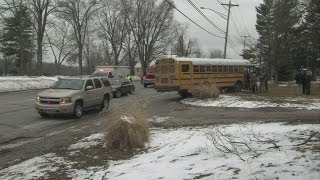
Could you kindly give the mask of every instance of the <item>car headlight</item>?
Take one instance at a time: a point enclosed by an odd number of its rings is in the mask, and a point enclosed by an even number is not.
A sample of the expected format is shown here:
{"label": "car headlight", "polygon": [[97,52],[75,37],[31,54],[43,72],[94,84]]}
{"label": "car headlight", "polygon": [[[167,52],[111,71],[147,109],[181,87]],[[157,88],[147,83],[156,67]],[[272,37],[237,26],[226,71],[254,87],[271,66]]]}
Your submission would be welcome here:
{"label": "car headlight", "polygon": [[63,104],[71,103],[72,102],[72,98],[70,97],[64,97],[60,99],[60,103]]}
{"label": "car headlight", "polygon": [[36,98],[36,102],[40,102],[40,97],[39,96]]}

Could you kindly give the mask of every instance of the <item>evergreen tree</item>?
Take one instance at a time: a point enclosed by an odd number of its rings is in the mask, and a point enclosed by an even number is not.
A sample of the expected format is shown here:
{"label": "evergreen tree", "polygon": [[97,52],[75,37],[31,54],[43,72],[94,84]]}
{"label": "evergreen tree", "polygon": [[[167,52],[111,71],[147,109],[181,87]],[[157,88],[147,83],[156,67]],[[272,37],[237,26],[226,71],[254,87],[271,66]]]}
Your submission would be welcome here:
{"label": "evergreen tree", "polygon": [[313,79],[315,80],[317,70],[320,68],[320,60],[319,62],[320,56],[320,1],[318,0],[308,0],[306,5],[305,8],[306,13],[305,18],[306,22],[303,25],[304,32],[305,36],[303,36],[306,43],[306,46],[305,46],[307,54],[306,59],[302,65],[306,66],[304,67],[308,67],[314,72],[313,75]]}
{"label": "evergreen tree", "polygon": [[301,18],[301,14],[299,10],[299,0],[264,0],[262,4],[256,8],[257,12],[257,19],[256,28],[259,35],[258,43],[257,48],[259,49],[261,60],[267,64],[269,74],[274,76],[275,81],[282,80],[287,80],[291,79],[291,72],[295,69],[293,65],[295,60],[295,50],[298,38],[296,32],[298,27],[298,23]]}
{"label": "evergreen tree", "polygon": [[291,80],[291,73],[295,71],[295,69],[293,65],[294,61],[294,53],[295,45],[298,39],[297,35],[301,36],[294,32],[296,32],[298,25],[298,23],[301,18],[301,14],[299,8],[299,0],[289,0],[291,1],[283,0],[277,0],[274,5],[274,38],[273,43],[274,47],[275,71],[275,80],[282,80],[284,81]]}
{"label": "evergreen tree", "polygon": [[257,16],[256,28],[259,35],[257,47],[259,50],[259,58],[260,56],[262,62],[265,62],[267,70],[266,70],[270,76],[272,73],[272,69],[274,66],[274,59],[272,55],[273,49],[272,43],[273,39],[273,32],[274,16],[273,12],[274,8],[274,0],[264,0],[262,1],[264,2],[257,7],[256,6]]}
{"label": "evergreen tree", "polygon": [[26,6],[20,4],[15,10],[11,17],[4,18],[4,26],[3,33],[1,36],[0,41],[2,45],[0,51],[6,56],[13,56],[15,59],[15,66],[19,69],[20,75],[28,73],[27,70],[27,65],[31,62],[32,56],[32,24],[30,15]]}

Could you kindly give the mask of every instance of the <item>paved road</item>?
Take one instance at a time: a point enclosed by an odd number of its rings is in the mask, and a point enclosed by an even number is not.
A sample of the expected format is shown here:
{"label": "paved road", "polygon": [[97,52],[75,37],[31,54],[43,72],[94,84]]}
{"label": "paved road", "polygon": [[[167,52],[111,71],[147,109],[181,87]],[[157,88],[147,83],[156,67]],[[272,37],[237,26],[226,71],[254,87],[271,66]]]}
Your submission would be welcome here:
{"label": "paved road", "polygon": [[[15,162],[30,158],[36,155],[41,155],[50,150],[64,146],[76,141],[78,139],[101,131],[101,124],[108,120],[108,111],[103,114],[99,114],[97,111],[93,110],[85,113],[83,117],[79,120],[68,117],[56,117],[42,118],[36,111],[34,107],[34,99],[39,91],[22,91],[24,92],[4,93],[0,94],[0,169],[12,164]],[[151,99],[150,97],[159,95],[150,88],[143,88],[140,84],[136,83],[137,90],[133,96],[139,97],[143,97],[143,99]],[[111,100],[110,109],[124,108],[127,105],[131,95],[113,99]]]}
{"label": "paved road", "polygon": [[[108,123],[108,111],[104,114],[98,114],[97,111],[89,111],[79,120],[72,119],[67,117],[52,117],[44,119],[39,116],[34,107],[34,99],[38,91],[28,91],[26,92],[19,92],[4,94],[0,94],[0,169],[17,163],[21,161],[66,147],[71,144],[77,142],[78,140],[91,134],[101,132],[103,123]],[[249,109],[237,108],[196,107],[180,103],[180,97],[175,93],[157,93],[151,88],[144,88],[137,82],[134,96],[148,104],[148,112],[149,117],[156,116],[166,116],[170,117],[165,121],[152,124],[156,126],[168,126],[211,125],[222,123],[226,124],[247,121],[280,121],[295,120],[320,121],[320,111],[292,110],[294,109],[274,108]],[[131,95],[119,98],[112,99],[110,111],[119,108],[124,108],[129,105]]]}

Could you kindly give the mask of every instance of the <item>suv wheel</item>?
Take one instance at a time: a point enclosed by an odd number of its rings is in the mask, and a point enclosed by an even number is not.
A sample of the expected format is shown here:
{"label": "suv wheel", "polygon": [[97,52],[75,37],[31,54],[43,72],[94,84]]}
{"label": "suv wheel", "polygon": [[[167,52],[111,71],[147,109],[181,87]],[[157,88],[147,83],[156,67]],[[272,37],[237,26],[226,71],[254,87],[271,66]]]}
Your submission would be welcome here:
{"label": "suv wheel", "polygon": [[39,113],[41,117],[46,118],[44,117],[48,117],[48,114],[44,113]]}
{"label": "suv wheel", "polygon": [[133,94],[134,93],[134,89],[132,88],[130,88],[130,94]]}
{"label": "suv wheel", "polygon": [[109,108],[109,102],[110,102],[109,98],[105,96],[103,100],[101,105],[100,106],[100,111],[104,111],[102,110],[107,109]]}
{"label": "suv wheel", "polygon": [[83,111],[82,103],[78,102],[77,101],[74,107],[73,116],[73,117],[78,119],[81,118]]}
{"label": "suv wheel", "polygon": [[118,98],[120,98],[122,94],[121,95],[121,91],[117,90],[115,93],[115,97]]}
{"label": "suv wheel", "polygon": [[144,88],[147,88],[148,85],[146,84],[144,84]]}

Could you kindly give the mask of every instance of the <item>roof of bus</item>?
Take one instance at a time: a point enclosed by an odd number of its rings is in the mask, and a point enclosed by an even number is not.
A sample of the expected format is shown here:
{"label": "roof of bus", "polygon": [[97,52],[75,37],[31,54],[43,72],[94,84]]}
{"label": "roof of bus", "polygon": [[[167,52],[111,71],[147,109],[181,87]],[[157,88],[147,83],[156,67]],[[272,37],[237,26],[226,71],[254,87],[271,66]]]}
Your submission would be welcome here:
{"label": "roof of bus", "polygon": [[164,59],[172,59],[179,62],[182,61],[192,61],[193,65],[250,65],[248,66],[252,65],[249,60],[233,59],[227,59],[209,58],[161,58]]}

